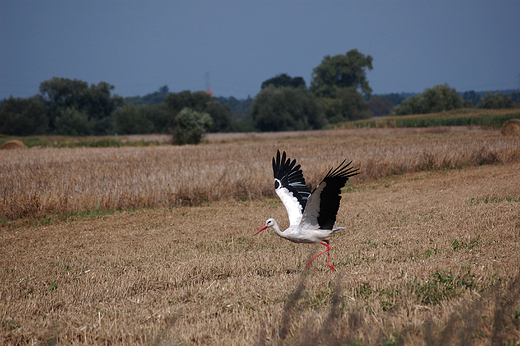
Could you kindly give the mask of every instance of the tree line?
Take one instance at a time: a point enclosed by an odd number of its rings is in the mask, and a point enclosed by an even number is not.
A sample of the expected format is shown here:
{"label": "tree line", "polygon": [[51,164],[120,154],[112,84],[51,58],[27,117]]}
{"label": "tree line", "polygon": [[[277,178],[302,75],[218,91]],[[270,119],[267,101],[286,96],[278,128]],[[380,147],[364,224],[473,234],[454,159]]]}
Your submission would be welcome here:
{"label": "tree line", "polygon": [[126,101],[121,97],[110,93],[115,87],[105,82],[89,85],[83,81],[56,77],[50,80],[42,82],[40,86],[40,94],[27,98],[11,98],[2,100],[0,107],[0,134],[21,136],[50,134],[79,136],[96,135],[144,133],[164,133],[173,132],[173,128],[177,126],[176,118],[183,108],[189,108],[198,113],[209,113],[212,117],[210,131],[229,131],[231,127],[231,112],[229,107],[222,105],[203,92],[196,92],[184,91],[180,93],[169,93],[165,96],[164,101],[151,107],[144,105],[136,105]]}
{"label": "tree line", "polygon": [[446,84],[432,87],[417,95],[392,94],[384,95],[373,95],[365,72],[372,70],[372,57],[353,49],[344,54],[324,57],[320,65],[313,69],[312,78],[309,88],[303,78],[280,74],[261,83],[261,90],[254,99],[238,100],[234,98],[214,97],[202,91],[171,93],[166,85],[155,92],[142,97],[123,98],[112,93],[114,86],[105,82],[89,85],[83,81],[56,77],[41,83],[38,95],[27,98],[10,98],[0,101],[0,134],[20,136],[50,134],[80,136],[95,135],[162,133],[171,133],[178,143],[198,142],[205,132],[283,131],[320,129],[329,124],[391,114],[397,115],[439,112],[466,107],[493,108],[508,108],[517,106],[519,92],[507,95],[489,93],[482,97],[473,91],[461,94]]}
{"label": "tree line", "polygon": [[[105,82],[89,85],[83,81],[56,77],[41,83],[39,94],[28,98],[11,98],[2,100],[0,106],[0,133],[19,136],[49,134],[81,136],[94,135],[148,133],[181,133],[179,129],[191,126],[210,132],[303,130],[318,129],[330,123],[371,117],[367,104],[358,88],[367,95],[371,92],[364,69],[372,70],[372,57],[364,55],[354,49],[344,55],[326,56],[320,65],[314,69],[313,78],[309,89],[302,77],[291,77],[286,74],[278,75],[263,82],[259,93],[255,98],[240,102],[235,99],[214,98],[204,92],[183,91],[178,93],[170,93],[167,86],[163,86],[158,91],[143,98],[125,99],[112,93],[114,86]],[[242,106],[240,113],[232,112]]]}
{"label": "tree line", "polygon": [[426,114],[446,111],[464,108],[498,109],[518,107],[518,103],[520,96],[520,92],[513,93],[510,95],[505,95],[498,93],[487,92],[483,98],[474,91],[464,92],[462,95],[445,83],[441,85],[437,85],[431,88],[426,88],[422,94],[415,95],[405,100],[393,109],[390,114],[395,115]]}

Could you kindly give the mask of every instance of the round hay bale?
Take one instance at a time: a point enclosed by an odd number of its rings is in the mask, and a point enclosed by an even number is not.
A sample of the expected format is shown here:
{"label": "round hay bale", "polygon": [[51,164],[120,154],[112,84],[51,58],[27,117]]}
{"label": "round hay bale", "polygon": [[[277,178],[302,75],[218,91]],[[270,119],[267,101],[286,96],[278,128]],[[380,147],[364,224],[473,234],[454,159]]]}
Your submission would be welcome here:
{"label": "round hay bale", "polygon": [[507,136],[509,136],[520,137],[520,119],[511,119],[507,121],[506,121],[502,127],[501,130],[502,135]]}
{"label": "round hay bale", "polygon": [[28,149],[28,147],[22,142],[18,140],[12,140],[5,142],[0,148],[1,149],[3,150],[8,149],[6,150],[13,149]]}

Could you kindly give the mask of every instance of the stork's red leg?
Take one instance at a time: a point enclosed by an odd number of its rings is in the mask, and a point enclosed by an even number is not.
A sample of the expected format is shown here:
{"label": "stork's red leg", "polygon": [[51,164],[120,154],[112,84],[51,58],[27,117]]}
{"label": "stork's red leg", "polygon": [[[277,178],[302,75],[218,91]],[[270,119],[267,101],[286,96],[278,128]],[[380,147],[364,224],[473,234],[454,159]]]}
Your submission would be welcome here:
{"label": "stork's red leg", "polygon": [[335,267],[332,265],[330,255],[330,250],[331,248],[329,244],[329,240],[324,240],[321,244],[326,246],[327,247],[327,251],[328,255],[329,266],[332,271],[336,271]]}
{"label": "stork's red leg", "polygon": [[328,251],[328,250],[329,249],[325,250],[312,258],[309,260],[306,266],[306,268],[309,268],[310,265],[313,260],[318,257],[324,253]]}
{"label": "stork's red leg", "polygon": [[321,255],[326,252],[328,253],[329,266],[331,270],[336,271],[336,270],[332,264],[330,258],[330,249],[329,240],[325,240],[320,243],[328,248],[309,260],[306,266],[307,270],[313,260]]}

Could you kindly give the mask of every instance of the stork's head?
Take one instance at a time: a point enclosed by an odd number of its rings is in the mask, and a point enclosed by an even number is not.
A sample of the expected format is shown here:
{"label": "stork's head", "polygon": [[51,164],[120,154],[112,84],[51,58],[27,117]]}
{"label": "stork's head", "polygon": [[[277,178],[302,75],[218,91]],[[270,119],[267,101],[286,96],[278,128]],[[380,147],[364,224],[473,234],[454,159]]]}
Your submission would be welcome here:
{"label": "stork's head", "polygon": [[272,218],[271,218],[267,220],[264,226],[261,227],[254,235],[254,236],[258,234],[269,227],[273,227],[276,223],[276,221]]}

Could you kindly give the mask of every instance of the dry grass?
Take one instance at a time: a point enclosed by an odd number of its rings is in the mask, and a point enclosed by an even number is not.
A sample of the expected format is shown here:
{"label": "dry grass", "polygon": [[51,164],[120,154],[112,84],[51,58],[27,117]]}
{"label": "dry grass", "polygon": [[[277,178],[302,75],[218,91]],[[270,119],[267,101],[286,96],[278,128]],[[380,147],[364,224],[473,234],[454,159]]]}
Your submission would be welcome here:
{"label": "dry grass", "polygon": [[[204,146],[103,149],[40,149],[0,152],[0,180],[3,217],[14,221],[0,224],[0,343],[7,344],[292,344],[305,345],[324,344],[377,345],[514,344],[520,342],[520,257],[520,186],[519,139],[502,137],[498,131],[458,128],[429,129],[374,129],[210,137]],[[301,163],[308,181],[315,183],[328,168],[346,156],[362,168],[362,174],[345,191],[336,225],[348,228],[332,237],[332,255],[338,274],[330,272],[324,258],[316,260],[308,272],[302,268],[317,247],[287,242],[269,232],[253,238],[252,234],[270,216],[287,225],[286,211],[277,198],[264,197],[272,194],[270,157],[280,147]],[[93,208],[106,209],[164,205],[178,207],[93,214],[64,221],[56,214]],[[38,222],[14,218],[22,216],[41,216]]]}
{"label": "dry grass", "polygon": [[[0,229],[0,344],[164,344],[311,345],[316,344],[383,345],[508,344],[520,341],[520,314],[518,272],[520,264],[520,162],[497,165],[487,165],[456,170],[419,172],[356,184],[344,196],[336,224],[347,227],[332,238],[332,257],[338,273],[330,272],[325,257],[315,260],[309,272],[303,270],[307,257],[319,247],[284,241],[271,232],[252,238],[253,233],[269,217],[276,217],[283,227],[287,225],[286,211],[277,199],[247,200],[227,200],[190,207],[185,206],[79,218],[73,221],[52,221],[48,224],[4,226]],[[304,167],[306,173],[314,172],[314,166],[307,163]],[[271,177],[267,163],[266,180]]]}
{"label": "dry grass", "polygon": [[327,170],[344,158],[354,161],[354,165],[361,167],[361,174],[354,181],[370,181],[391,175],[417,171],[456,168],[486,164],[516,162],[520,161],[520,138],[503,138],[498,130],[484,130],[476,128],[445,128],[422,129],[366,129],[264,134],[209,135],[206,145],[180,147],[166,146],[139,148],[46,148],[21,151],[0,151],[0,220],[12,221],[22,217],[47,217],[53,213],[70,213],[92,210],[122,210],[135,208],[192,205],[229,198],[254,200],[274,194],[272,189],[270,157],[281,147],[301,163],[309,183],[315,184]]}

